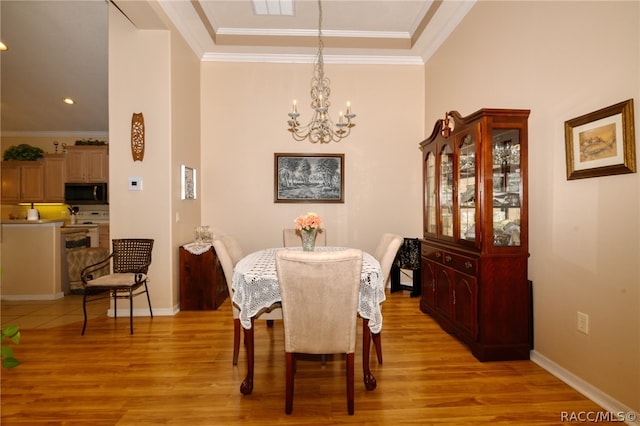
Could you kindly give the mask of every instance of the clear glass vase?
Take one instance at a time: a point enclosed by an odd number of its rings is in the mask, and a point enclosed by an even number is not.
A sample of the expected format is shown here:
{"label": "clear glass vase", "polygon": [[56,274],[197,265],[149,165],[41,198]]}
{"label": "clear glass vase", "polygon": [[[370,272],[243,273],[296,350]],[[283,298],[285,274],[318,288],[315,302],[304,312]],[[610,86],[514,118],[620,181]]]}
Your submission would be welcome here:
{"label": "clear glass vase", "polygon": [[301,230],[302,241],[302,245],[303,251],[314,251],[315,247],[315,242],[317,230],[316,228],[309,230]]}

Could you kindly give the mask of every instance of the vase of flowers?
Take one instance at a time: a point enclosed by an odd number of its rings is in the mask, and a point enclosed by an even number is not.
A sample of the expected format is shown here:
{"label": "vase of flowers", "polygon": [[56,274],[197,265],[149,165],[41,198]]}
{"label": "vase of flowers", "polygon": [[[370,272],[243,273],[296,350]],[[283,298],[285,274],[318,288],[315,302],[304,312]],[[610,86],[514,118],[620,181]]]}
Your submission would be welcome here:
{"label": "vase of flowers", "polygon": [[322,223],[321,219],[315,212],[310,212],[305,215],[297,217],[294,222],[296,229],[300,231],[302,238],[302,243],[303,251],[314,251],[316,234]]}

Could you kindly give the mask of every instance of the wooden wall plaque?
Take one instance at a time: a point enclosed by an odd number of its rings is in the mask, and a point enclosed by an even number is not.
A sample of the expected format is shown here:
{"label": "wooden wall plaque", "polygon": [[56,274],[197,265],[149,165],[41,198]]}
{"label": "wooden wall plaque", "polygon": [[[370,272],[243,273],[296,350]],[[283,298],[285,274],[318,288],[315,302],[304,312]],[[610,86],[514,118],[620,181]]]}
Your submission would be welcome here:
{"label": "wooden wall plaque", "polygon": [[143,161],[145,146],[145,138],[144,119],[142,113],[133,113],[131,127],[131,148],[132,156],[134,161]]}

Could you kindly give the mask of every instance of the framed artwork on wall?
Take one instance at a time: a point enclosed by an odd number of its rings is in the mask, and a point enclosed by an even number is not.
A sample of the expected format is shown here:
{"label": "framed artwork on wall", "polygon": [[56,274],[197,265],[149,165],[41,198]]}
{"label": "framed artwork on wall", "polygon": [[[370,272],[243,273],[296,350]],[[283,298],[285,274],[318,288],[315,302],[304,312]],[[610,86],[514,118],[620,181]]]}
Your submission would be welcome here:
{"label": "framed artwork on wall", "polygon": [[196,184],[196,169],[182,165],[181,168],[181,199],[196,199],[197,195]]}
{"label": "framed artwork on wall", "polygon": [[344,203],[344,154],[304,154],[274,153],[274,203]]}
{"label": "framed artwork on wall", "polygon": [[569,180],[636,172],[633,98],[579,117],[569,120],[565,122],[565,139],[567,178]]}

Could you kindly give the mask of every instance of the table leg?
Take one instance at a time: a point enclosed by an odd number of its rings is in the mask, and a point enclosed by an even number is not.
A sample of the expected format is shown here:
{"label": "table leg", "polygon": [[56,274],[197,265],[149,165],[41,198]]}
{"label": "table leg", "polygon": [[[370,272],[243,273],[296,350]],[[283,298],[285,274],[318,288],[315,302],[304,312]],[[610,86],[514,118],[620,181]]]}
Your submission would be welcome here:
{"label": "table leg", "polygon": [[371,336],[371,332],[368,325],[369,321],[368,319],[363,319],[363,372],[365,388],[370,391],[375,389],[377,385],[375,378],[371,372],[370,367],[370,358]]}
{"label": "table leg", "polygon": [[247,374],[244,380],[241,385],[240,390],[243,395],[247,395],[251,394],[253,389],[254,367],[254,321],[252,317],[251,322],[251,329],[244,329],[246,349],[247,353],[247,365],[248,369]]}

